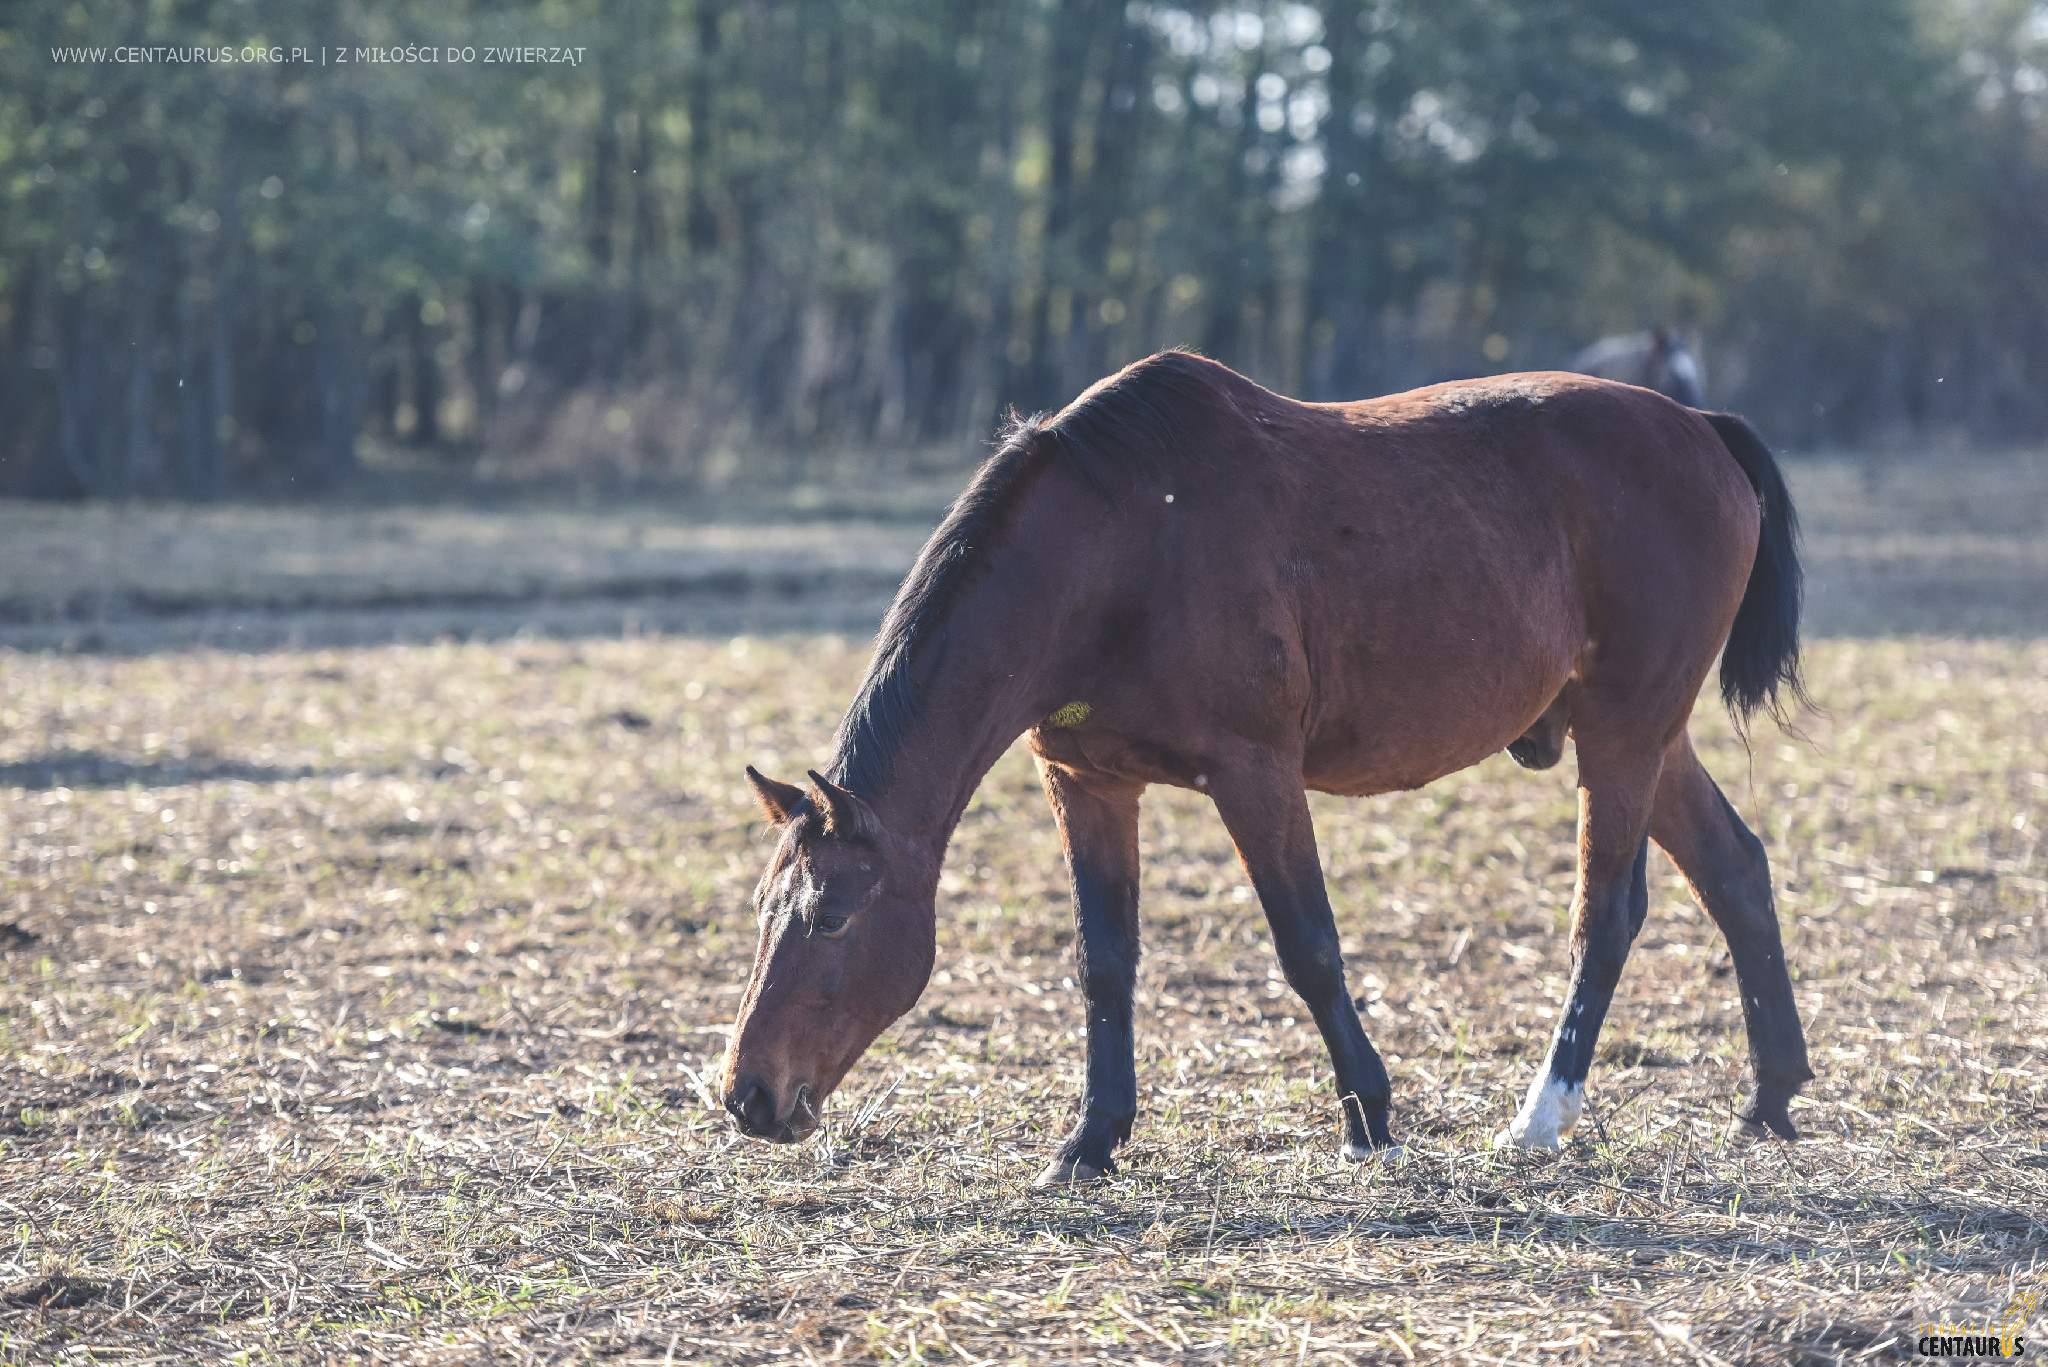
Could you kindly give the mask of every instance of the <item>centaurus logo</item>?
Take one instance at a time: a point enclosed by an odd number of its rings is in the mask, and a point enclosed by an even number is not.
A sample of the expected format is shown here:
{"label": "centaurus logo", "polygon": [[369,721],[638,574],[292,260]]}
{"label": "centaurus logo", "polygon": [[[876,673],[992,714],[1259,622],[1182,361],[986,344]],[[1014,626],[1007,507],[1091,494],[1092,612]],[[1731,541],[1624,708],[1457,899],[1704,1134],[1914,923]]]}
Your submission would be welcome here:
{"label": "centaurus logo", "polygon": [[2016,1292],[2006,1303],[1996,1324],[1974,1323],[1955,1318],[1939,1323],[1923,1323],[1916,1328],[1918,1355],[1928,1358],[1957,1359],[2016,1359],[2026,1356],[2026,1343],[2023,1332],[2041,1299],[2042,1291]]}

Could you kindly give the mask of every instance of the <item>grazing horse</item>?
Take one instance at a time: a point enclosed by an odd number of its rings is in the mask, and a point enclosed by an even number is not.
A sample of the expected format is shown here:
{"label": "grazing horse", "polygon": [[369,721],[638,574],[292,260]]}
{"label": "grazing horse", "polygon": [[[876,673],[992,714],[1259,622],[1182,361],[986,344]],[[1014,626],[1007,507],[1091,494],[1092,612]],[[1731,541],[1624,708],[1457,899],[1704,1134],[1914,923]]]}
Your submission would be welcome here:
{"label": "grazing horse", "polygon": [[1661,325],[1642,332],[1604,337],[1576,354],[1566,368],[1572,371],[1650,388],[1694,409],[1704,406],[1703,377],[1698,360],[1673,331]]}
{"label": "grazing horse", "polygon": [[1554,371],[1452,383],[1352,404],[1295,403],[1197,355],[1171,351],[1127,367],[1053,415],[1016,423],[924,548],[884,622],[866,678],[838,730],[834,761],[802,787],[746,773],[778,839],[758,888],[759,948],[719,1079],[725,1104],[747,1135],[792,1143],[819,1126],[821,1104],[871,1042],[918,1001],[935,960],[935,892],[948,840],[982,776],[1026,732],[1067,850],[1087,1019],[1085,1091],[1078,1121],[1039,1180],[1048,1185],[1105,1175],[1137,1112],[1131,1001],[1139,951],[1139,798],[1148,784],[1173,784],[1211,797],[1257,890],[1287,980],[1304,1000],[1333,1060],[1349,1159],[1391,1150],[1389,1078],[1353,1007],[1304,789],[1356,796],[1417,788],[1514,743],[1524,763],[1555,763],[1567,728],[1577,744],[1580,870],[1572,907],[1570,992],[1547,1056],[1499,1146],[1556,1147],[1577,1121],[1598,1032],[1646,906],[1647,839],[1668,852],[1728,941],[1741,992],[1755,1076],[1743,1127],[1795,1138],[1786,1103],[1810,1076],[1763,850],[1694,755],[1686,722],[1719,650],[1723,698],[1740,720],[1798,690],[1799,577],[1792,508],[1774,459],[1740,418],[1700,414],[1644,389]]}

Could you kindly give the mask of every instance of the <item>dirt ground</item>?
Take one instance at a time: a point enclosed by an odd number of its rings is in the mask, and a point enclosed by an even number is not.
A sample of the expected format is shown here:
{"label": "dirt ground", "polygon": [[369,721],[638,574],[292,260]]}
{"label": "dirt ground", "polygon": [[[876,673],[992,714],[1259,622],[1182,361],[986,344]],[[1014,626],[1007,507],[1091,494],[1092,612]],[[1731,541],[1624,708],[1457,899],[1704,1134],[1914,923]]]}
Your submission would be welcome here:
{"label": "dirt ground", "polygon": [[[1572,767],[1529,775],[1501,757],[1414,794],[1315,805],[1355,994],[1394,1073],[1401,1166],[1345,1166],[1322,1045],[1279,975],[1256,903],[1207,802],[1169,791],[1148,797],[1138,1037],[1141,1118],[1117,1179],[1063,1194],[1028,1188],[1078,1096],[1082,1025],[1059,845],[1026,756],[1014,749],[983,784],[948,857],[934,982],[832,1099],[827,1140],[787,1150],[737,1140],[707,1095],[754,941],[746,900],[767,847],[739,766],[791,778],[820,761],[865,659],[866,590],[673,587],[648,597],[707,619],[693,632],[613,617],[625,599],[422,603],[249,590],[252,651],[195,644],[189,617],[109,592],[102,611],[17,612],[0,667],[0,1360],[1413,1362],[1838,1362],[1907,1360],[1922,1321],[1998,1315],[2011,1293],[2048,1289],[2048,1063],[2042,1052],[2048,935],[2047,463],[1984,462],[1950,473],[1801,466],[1814,576],[1813,691],[1827,710],[1745,748],[1706,706],[1695,725],[1707,763],[1767,842],[1818,1079],[1794,1109],[1803,1143],[1752,1145],[1726,1137],[1741,1078],[1741,1017],[1720,938],[1657,856],[1651,909],[1604,1036],[1586,1121],[1558,1155],[1490,1150],[1539,1056],[1567,975],[1562,918],[1572,879]],[[469,536],[471,585],[613,534],[563,514],[567,550]],[[374,629],[405,612],[445,613],[438,644],[319,644],[335,619]],[[830,542],[855,519],[791,520],[785,546]],[[880,559],[814,561],[880,575]],[[11,570],[0,601],[33,600]]]}

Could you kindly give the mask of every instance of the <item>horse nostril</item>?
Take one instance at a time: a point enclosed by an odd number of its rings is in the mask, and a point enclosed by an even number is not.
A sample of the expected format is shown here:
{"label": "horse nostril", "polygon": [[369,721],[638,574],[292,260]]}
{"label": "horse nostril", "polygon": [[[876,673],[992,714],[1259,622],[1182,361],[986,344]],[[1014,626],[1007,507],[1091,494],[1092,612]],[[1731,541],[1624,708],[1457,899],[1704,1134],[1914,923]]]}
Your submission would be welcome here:
{"label": "horse nostril", "polygon": [[766,1087],[758,1081],[750,1079],[736,1085],[724,1099],[725,1108],[733,1115],[744,1132],[754,1136],[766,1136],[774,1126],[776,1109],[772,1096]]}

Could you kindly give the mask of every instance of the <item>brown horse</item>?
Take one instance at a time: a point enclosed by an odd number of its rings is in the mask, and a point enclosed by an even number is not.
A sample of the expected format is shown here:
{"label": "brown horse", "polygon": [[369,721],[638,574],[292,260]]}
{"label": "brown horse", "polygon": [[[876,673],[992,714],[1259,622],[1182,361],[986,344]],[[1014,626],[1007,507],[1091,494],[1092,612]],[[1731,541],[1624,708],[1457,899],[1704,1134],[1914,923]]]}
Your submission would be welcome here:
{"label": "brown horse", "polygon": [[759,949],[721,1075],[725,1104],[747,1134],[788,1143],[818,1127],[821,1105],[866,1047],[922,994],[935,958],[935,892],[949,837],[982,776],[1027,731],[1068,852],[1087,1014],[1087,1076],[1080,1116],[1040,1183],[1107,1174],[1136,1113],[1131,1000],[1138,953],[1138,801],[1148,783],[1189,787],[1211,796],[1259,895],[1287,980],[1305,1001],[1334,1062],[1349,1159],[1391,1149],[1388,1078],[1349,996],[1304,788],[1355,796],[1416,788],[1510,745],[1525,764],[1555,763],[1567,728],[1577,744],[1580,874],[1573,901],[1571,994],[1546,1060],[1500,1144],[1555,1148],[1577,1120],[1597,1034],[1646,906],[1646,838],[1668,852],[1727,939],[1739,980],[1756,1078],[1744,1128],[1795,1138],[1786,1103],[1811,1075],[1782,950],[1765,853],[1696,758],[1685,725],[1718,650],[1724,699],[1740,719],[1797,691],[1799,579],[1792,508],[1774,459],[1739,418],[1696,413],[1648,390],[1558,372],[1492,377],[1346,405],[1294,403],[1196,355],[1169,351],[1102,381],[1054,417],[1016,424],[925,547],[884,623],[865,682],[839,729],[832,768],[803,788],[746,773],[780,838],[756,892]]}

